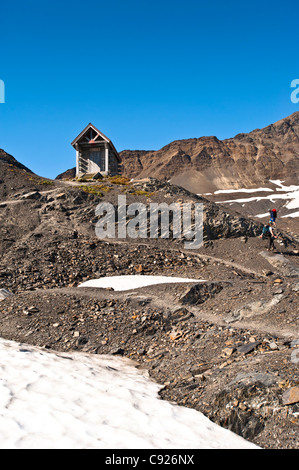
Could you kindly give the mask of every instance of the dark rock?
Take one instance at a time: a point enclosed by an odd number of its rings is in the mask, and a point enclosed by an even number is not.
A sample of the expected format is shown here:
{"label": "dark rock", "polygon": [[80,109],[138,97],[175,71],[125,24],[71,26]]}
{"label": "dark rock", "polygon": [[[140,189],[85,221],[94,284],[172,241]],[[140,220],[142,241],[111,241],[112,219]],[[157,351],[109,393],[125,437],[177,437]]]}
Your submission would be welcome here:
{"label": "dark rock", "polygon": [[74,168],[67,170],[64,172],[58,175],[55,179],[58,180],[67,179],[71,179],[75,178],[76,174],[76,167],[72,167]]}
{"label": "dark rock", "polygon": [[254,341],[256,342],[251,342],[238,347],[237,346],[237,351],[243,354],[247,354],[251,352],[256,349],[257,346],[261,344],[261,342],[259,341]]}
{"label": "dark rock", "polygon": [[124,355],[124,351],[125,352],[123,348],[117,347],[112,349],[108,352],[111,354],[114,355]]}
{"label": "dark rock", "polygon": [[208,299],[216,295],[223,289],[223,285],[220,283],[215,283],[201,283],[194,285],[186,291],[186,293],[180,298],[181,304],[198,305],[204,303]]}

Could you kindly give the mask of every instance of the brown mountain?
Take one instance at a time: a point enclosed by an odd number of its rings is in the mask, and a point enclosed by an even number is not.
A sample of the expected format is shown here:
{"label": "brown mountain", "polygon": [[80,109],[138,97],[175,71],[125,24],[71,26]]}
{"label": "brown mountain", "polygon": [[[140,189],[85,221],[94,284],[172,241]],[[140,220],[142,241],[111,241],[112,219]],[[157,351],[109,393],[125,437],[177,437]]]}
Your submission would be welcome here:
{"label": "brown mountain", "polygon": [[76,177],[76,167],[74,167],[58,175],[55,179],[58,180],[68,179],[72,179]]}
{"label": "brown mountain", "polygon": [[299,172],[299,111],[294,114],[264,128],[253,130],[252,132],[239,134],[232,138],[221,140],[214,136],[177,140],[156,151],[123,150],[120,154],[123,161],[122,170],[125,175],[134,178],[141,178],[151,176],[158,178],[166,178],[172,182],[196,193],[213,192],[218,189],[243,188],[257,187],[266,183],[271,179],[280,179],[291,184],[298,184]]}

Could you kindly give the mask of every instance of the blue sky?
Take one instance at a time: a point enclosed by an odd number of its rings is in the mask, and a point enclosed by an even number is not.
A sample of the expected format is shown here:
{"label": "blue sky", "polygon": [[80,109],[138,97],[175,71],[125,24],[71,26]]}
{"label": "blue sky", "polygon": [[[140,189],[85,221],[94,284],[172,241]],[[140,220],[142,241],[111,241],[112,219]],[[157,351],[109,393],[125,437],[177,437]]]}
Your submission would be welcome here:
{"label": "blue sky", "polygon": [[298,37],[299,1],[244,1],[158,0],[96,1],[18,0],[1,4],[0,50],[0,78],[5,84],[5,103],[0,105],[0,146],[38,174],[50,178],[75,165],[75,153],[70,143],[90,121],[110,138],[118,150],[129,149],[158,149],[174,140],[213,134],[222,139],[263,127],[299,110],[299,105],[291,102],[291,81],[299,78],[298,61]]}

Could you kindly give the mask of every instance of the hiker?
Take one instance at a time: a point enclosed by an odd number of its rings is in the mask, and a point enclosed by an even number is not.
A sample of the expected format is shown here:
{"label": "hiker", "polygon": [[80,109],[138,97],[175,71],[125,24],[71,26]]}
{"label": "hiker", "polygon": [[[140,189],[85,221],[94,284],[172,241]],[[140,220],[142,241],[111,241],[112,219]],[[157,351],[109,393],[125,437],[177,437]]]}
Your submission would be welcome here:
{"label": "hiker", "polygon": [[272,223],[275,227],[276,225],[277,211],[276,209],[272,209],[268,212],[270,212],[270,223]]}
{"label": "hiker", "polygon": [[267,250],[270,251],[270,250],[274,251],[275,249],[274,243],[274,239],[277,238],[274,234],[273,231],[273,224],[274,223],[270,222],[265,225],[264,225],[262,233],[261,238],[270,240],[269,241],[269,244]]}

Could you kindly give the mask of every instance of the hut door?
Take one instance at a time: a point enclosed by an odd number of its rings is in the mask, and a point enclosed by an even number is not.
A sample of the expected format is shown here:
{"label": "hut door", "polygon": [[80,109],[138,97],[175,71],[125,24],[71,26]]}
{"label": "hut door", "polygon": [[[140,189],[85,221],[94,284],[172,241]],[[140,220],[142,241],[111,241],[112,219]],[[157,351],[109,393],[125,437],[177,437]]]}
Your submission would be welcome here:
{"label": "hut door", "polygon": [[89,173],[96,173],[100,171],[101,171],[101,152],[99,151],[95,151],[90,153],[89,162]]}

